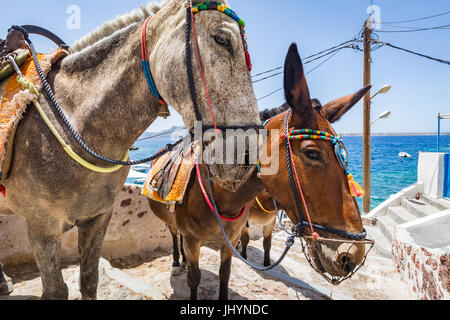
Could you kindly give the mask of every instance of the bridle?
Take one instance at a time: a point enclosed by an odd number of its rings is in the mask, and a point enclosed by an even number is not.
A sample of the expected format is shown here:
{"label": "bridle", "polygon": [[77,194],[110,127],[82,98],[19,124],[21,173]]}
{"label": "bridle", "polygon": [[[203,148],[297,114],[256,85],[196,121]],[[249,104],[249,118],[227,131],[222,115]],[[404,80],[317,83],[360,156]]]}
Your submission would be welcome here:
{"label": "bridle", "polygon": [[[232,10],[224,4],[220,2],[208,1],[204,3],[192,4],[192,0],[187,0],[186,5],[185,44],[185,61],[191,99],[193,104],[194,111],[197,122],[202,123],[202,128],[203,132],[213,129],[223,131],[229,129],[236,130],[241,129],[245,130],[252,129],[262,129],[265,127],[261,125],[231,126],[217,126],[215,119],[211,101],[206,84],[202,66],[201,65],[194,15],[202,11],[215,10],[225,14],[234,20],[239,24],[240,31],[244,49],[245,58],[249,73],[252,69],[252,66],[248,48],[246,33],[244,28],[246,23]],[[192,52],[191,43],[193,41],[195,56],[198,67],[209,108],[212,119],[213,125],[203,125],[203,119],[199,109],[198,100],[195,84],[192,61]],[[159,93],[153,77],[150,70],[146,41],[147,26],[152,17],[150,15],[144,23],[142,31],[142,44],[143,66],[145,75],[152,94],[160,100],[160,103],[164,103],[164,100]],[[191,32],[194,37],[191,39]],[[194,131],[191,128],[190,132]]]}
{"label": "bridle", "polygon": [[[291,140],[304,140],[306,139],[327,141],[333,144],[337,158],[340,164],[345,171],[347,176],[349,176],[348,169],[348,154],[344,144],[342,138],[332,135],[328,133],[309,129],[293,130],[289,130],[289,120],[291,113],[290,109],[286,114],[284,120],[283,128],[284,134],[280,137],[284,139],[286,155],[286,162],[290,185],[298,213],[299,222],[295,227],[299,236],[302,237],[304,234],[303,230],[306,226],[310,228],[312,237],[319,238],[319,236],[315,230],[339,236],[346,239],[355,240],[365,240],[367,233],[365,229],[362,233],[354,233],[340,230],[312,223],[301,185],[293,159]],[[305,221],[301,205],[302,201],[308,221]],[[300,192],[301,202],[299,197]],[[297,135],[301,133],[303,135]]]}
{"label": "bridle", "polygon": [[[374,246],[374,241],[366,239],[367,233],[365,229],[360,233],[356,233],[340,230],[325,226],[313,223],[310,217],[298,174],[295,166],[292,149],[291,140],[318,140],[327,141],[333,144],[336,156],[349,181],[349,186],[353,196],[355,196],[352,191],[360,189],[359,194],[363,194],[361,187],[354,181],[353,177],[348,170],[348,154],[344,144],[342,138],[325,132],[309,129],[289,130],[289,119],[292,111],[290,109],[285,116],[283,126],[283,135],[280,137],[284,140],[286,155],[286,163],[290,184],[291,190],[297,210],[299,220],[298,224],[293,227],[293,234],[302,239],[307,240],[306,245],[302,240],[302,245],[303,251],[307,260],[312,267],[328,281],[334,285],[337,285],[350,278],[363,266],[367,258],[368,254]],[[312,253],[312,247],[317,244],[326,242],[331,243],[349,243],[353,245],[369,245],[370,247],[366,252],[364,259],[354,270],[344,277],[328,276],[324,271],[319,269],[313,262],[311,257]],[[317,232],[335,235],[345,240],[321,237]],[[305,221],[301,205],[302,202],[305,209],[307,221]],[[312,235],[308,236],[303,230],[309,227]]]}
{"label": "bridle", "polygon": [[[115,160],[101,155],[90,149],[83,139],[72,126],[63,110],[57,101],[51,88],[40,66],[36,51],[33,44],[29,38],[30,33],[39,34],[48,38],[64,49],[69,48],[61,39],[48,30],[34,26],[14,26],[10,29],[18,30],[23,34],[24,38],[27,43],[32,55],[39,77],[48,96],[55,107],[58,114],[65,125],[73,137],[82,148],[82,149],[95,158],[109,164],[115,165],[114,171],[120,169],[121,166],[132,166],[153,161],[159,158],[172,150],[181,143],[183,139],[168,145],[156,154],[148,158],[135,161],[125,161],[128,157],[128,153],[125,155],[124,160]],[[224,13],[239,22],[244,43],[244,49],[246,53],[246,59],[250,71],[251,65],[247,49],[247,44],[245,38],[245,33],[243,28],[245,24],[232,10],[218,2],[213,2],[203,3],[192,6],[192,1],[189,0],[187,8],[186,20],[186,49],[186,61],[191,97],[192,97],[197,120],[202,120],[198,107],[197,97],[195,93],[195,86],[193,76],[191,60],[190,39],[191,27],[195,28],[193,22],[194,22],[193,15],[194,8],[198,8],[196,11],[216,9]],[[165,104],[164,99],[160,96],[150,70],[150,65],[148,59],[149,55],[146,49],[146,31],[148,22],[150,18],[145,21],[142,36],[142,43],[143,67],[146,79],[151,91],[159,100],[160,104]],[[264,129],[259,125],[219,127],[214,124],[216,130],[223,129],[247,129],[251,128]],[[86,165],[81,161],[77,161],[90,170],[96,168],[101,171],[103,168],[91,165]],[[198,51],[196,48],[198,62],[200,70],[201,68]],[[203,131],[209,130],[213,126],[204,126]],[[212,113],[212,107],[209,98],[207,99]],[[202,78],[206,93],[207,91],[203,76]]]}

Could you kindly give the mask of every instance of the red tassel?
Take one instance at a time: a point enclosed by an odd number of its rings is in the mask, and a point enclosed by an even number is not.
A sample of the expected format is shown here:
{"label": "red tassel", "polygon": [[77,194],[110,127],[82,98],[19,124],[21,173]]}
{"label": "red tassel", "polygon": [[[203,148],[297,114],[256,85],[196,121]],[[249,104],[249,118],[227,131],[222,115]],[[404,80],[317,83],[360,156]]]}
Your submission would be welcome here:
{"label": "red tassel", "polygon": [[2,185],[0,185],[0,189],[3,196],[6,198],[6,188]]}
{"label": "red tassel", "polygon": [[249,50],[245,50],[245,55],[246,61],[248,68],[249,72],[253,71],[252,70],[252,65],[250,55],[248,51]]}

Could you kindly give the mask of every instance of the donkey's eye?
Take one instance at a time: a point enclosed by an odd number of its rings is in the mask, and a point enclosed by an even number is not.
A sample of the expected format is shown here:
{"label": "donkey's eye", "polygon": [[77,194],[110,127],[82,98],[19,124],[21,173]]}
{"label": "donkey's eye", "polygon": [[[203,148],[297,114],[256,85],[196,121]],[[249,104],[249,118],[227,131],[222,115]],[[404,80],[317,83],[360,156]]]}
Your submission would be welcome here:
{"label": "donkey's eye", "polygon": [[316,151],[308,150],[310,151],[306,151],[305,154],[308,158],[312,160],[319,161],[322,159],[320,153]]}
{"label": "donkey's eye", "polygon": [[213,37],[216,43],[230,51],[232,50],[232,48],[231,41],[223,35],[219,34],[218,35],[214,35]]}

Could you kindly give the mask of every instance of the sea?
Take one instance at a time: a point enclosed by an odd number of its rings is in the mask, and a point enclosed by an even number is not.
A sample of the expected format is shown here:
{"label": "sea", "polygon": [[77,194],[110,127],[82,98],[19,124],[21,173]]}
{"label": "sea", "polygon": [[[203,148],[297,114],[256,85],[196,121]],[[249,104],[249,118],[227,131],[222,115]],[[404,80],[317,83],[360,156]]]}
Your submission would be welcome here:
{"label": "sea", "polygon": [[[387,199],[392,195],[413,184],[417,181],[417,169],[419,152],[437,152],[437,136],[428,135],[421,135],[419,136],[373,136],[371,139],[371,209],[373,209]],[[349,154],[349,162],[350,170],[356,180],[363,186],[363,138],[360,136],[344,136],[343,138]],[[136,160],[147,157],[157,152],[166,145],[174,141],[174,138],[166,137],[139,141],[134,145],[140,149],[132,152],[130,156],[132,160]],[[450,135],[442,135],[440,143],[440,152],[450,152]],[[399,157],[399,152],[406,152],[413,157],[409,159]],[[362,199],[358,198],[358,203],[362,212]],[[130,184],[134,181],[128,181]]]}

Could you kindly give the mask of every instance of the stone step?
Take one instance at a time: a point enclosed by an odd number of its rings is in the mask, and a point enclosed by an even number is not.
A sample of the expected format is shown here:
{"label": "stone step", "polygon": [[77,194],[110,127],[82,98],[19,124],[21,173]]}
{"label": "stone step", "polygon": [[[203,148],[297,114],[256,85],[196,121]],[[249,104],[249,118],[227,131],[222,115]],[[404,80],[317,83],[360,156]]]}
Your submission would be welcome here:
{"label": "stone step", "polygon": [[382,234],[391,242],[392,242],[392,235],[394,228],[397,224],[391,217],[390,215],[386,215],[377,218],[377,225]]}
{"label": "stone step", "polygon": [[424,217],[438,212],[441,211],[432,205],[420,200],[406,199],[402,199],[401,204],[401,206],[407,210],[409,212],[419,218],[423,218]]}
{"label": "stone step", "polygon": [[441,199],[435,199],[427,195],[423,194],[422,193],[421,199],[424,200],[422,201],[431,205],[440,211],[442,211],[450,209],[450,202],[449,200]]}
{"label": "stone step", "polygon": [[375,245],[373,249],[375,253],[382,257],[391,259],[392,257],[392,245],[391,241],[387,239],[385,235],[381,232],[379,228],[375,226],[366,226],[366,231],[367,229],[368,234],[367,238],[375,241]]}
{"label": "stone step", "polygon": [[403,224],[417,219],[419,218],[415,215],[406,210],[404,207],[399,206],[397,207],[389,207],[387,211],[387,214],[391,216],[392,219],[398,224]]}

